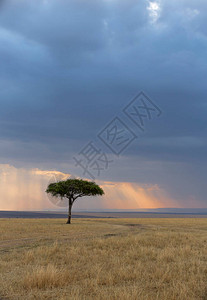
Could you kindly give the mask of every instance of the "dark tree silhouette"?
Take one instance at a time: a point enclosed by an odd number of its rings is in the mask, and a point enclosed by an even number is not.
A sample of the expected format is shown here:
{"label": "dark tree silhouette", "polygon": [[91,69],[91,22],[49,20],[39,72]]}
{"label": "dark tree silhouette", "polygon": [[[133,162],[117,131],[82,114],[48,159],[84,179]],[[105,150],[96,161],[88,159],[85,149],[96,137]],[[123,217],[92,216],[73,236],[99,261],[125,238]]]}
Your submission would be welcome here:
{"label": "dark tree silhouette", "polygon": [[51,183],[47,188],[46,193],[50,193],[51,195],[56,197],[60,197],[61,199],[66,198],[68,199],[69,206],[68,213],[68,217],[67,224],[71,224],[71,214],[72,206],[75,200],[78,198],[86,196],[90,196],[103,195],[104,193],[103,189],[96,184],[95,182],[91,182],[86,180],[78,179],[69,179],[65,181],[60,181],[55,183]]}

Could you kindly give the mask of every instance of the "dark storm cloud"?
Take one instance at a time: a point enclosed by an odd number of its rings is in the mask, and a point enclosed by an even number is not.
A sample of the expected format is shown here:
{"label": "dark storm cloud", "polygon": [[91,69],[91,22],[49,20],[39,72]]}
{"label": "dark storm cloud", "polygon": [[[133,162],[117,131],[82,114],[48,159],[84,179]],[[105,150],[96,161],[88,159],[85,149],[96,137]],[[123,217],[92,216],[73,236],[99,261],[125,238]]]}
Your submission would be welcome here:
{"label": "dark storm cloud", "polygon": [[[203,186],[206,179],[205,168],[200,166],[206,166],[206,148],[207,138],[206,119],[207,107],[206,103],[207,89],[206,83],[207,73],[207,36],[206,1],[169,1],[163,0],[155,2],[139,1],[54,1],[27,1],[7,0],[0,7],[0,98],[1,102],[0,119],[0,134],[2,146],[0,151],[1,161],[19,161],[39,163],[51,160],[51,165],[61,161],[67,163],[69,158],[75,153],[89,140],[93,139],[101,128],[124,107],[138,91],[144,90],[163,111],[162,117],[149,125],[146,132],[126,151],[125,155],[131,157],[138,166],[140,161],[156,162],[157,180],[160,184],[164,182],[172,191],[178,184],[176,174],[168,169],[167,164],[175,163],[176,169],[185,178],[184,191],[188,186],[192,196],[192,183],[194,179],[198,183],[195,194],[205,201]],[[130,174],[132,166],[125,170],[125,180],[130,177],[132,181],[140,177],[135,171]],[[113,175],[109,172],[108,176],[118,179],[121,175],[119,171]],[[153,180],[147,171],[144,181]],[[183,194],[180,188],[176,195]],[[195,168],[195,174],[188,170]],[[11,149],[5,151],[9,144]],[[199,169],[203,169],[200,176]]]}

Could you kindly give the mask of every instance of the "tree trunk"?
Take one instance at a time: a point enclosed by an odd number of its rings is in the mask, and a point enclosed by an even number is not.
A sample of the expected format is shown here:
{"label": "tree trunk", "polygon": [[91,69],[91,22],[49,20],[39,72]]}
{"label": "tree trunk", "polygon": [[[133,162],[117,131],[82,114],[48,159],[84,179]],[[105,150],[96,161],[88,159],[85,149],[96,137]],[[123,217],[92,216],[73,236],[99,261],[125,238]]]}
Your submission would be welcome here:
{"label": "tree trunk", "polygon": [[71,215],[72,205],[72,201],[73,200],[69,199],[69,204],[68,215],[68,219],[66,223],[67,224],[71,224]]}

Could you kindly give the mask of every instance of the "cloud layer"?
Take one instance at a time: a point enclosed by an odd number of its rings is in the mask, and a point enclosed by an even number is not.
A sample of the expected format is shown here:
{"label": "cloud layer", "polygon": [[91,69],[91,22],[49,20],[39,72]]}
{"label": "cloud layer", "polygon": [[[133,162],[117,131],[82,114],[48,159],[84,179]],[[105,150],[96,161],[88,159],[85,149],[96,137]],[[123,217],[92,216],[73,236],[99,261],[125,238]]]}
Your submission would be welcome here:
{"label": "cloud layer", "polygon": [[[89,141],[95,139],[98,132],[115,116],[120,113],[122,109],[137,92],[143,89],[163,111],[162,117],[149,124],[145,133],[124,152],[121,160],[117,160],[99,179],[105,181],[134,182],[161,187],[182,206],[186,207],[190,202],[192,206],[207,205],[205,186],[207,163],[206,155],[207,145],[206,113],[207,41],[206,1],[202,0],[195,1],[183,0],[168,1],[164,0],[150,1],[118,0],[84,1],[9,0],[0,2],[0,99],[1,103],[0,118],[0,159],[2,163],[23,168],[55,169],[61,172],[82,175],[81,170],[75,167],[72,157]],[[139,131],[131,124],[131,128],[139,135]],[[100,145],[110,155],[110,151],[101,144]]]}

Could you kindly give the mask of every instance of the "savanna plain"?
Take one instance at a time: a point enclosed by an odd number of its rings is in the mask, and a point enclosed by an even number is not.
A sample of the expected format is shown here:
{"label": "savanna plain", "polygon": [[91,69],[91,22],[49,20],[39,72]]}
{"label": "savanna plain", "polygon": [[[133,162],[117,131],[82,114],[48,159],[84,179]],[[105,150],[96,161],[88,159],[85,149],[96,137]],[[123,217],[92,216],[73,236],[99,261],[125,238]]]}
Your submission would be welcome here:
{"label": "savanna plain", "polygon": [[64,219],[0,219],[0,299],[75,299],[94,299],[161,300],[178,300],[207,299],[207,218],[158,219],[152,218],[138,218],[136,219],[73,219],[71,225],[66,225]]}

